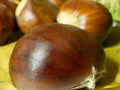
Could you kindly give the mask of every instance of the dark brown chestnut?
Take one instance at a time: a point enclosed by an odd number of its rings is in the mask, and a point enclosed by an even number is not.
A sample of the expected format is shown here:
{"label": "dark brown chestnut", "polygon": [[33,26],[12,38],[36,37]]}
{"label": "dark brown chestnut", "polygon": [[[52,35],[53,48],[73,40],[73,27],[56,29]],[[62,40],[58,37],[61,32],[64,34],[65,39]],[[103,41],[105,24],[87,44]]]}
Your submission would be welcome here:
{"label": "dark brown chestnut", "polygon": [[32,31],[26,34],[19,40],[18,41],[15,46],[10,59],[9,70],[10,68],[10,75],[15,86],[20,90],[74,90],[78,88],[81,88],[86,87],[90,89],[96,88],[95,87],[95,83],[98,78],[103,74],[105,67],[106,60],[104,51],[101,45],[96,39],[95,37],[85,31],[73,26],[55,23],[50,23],[52,24],[48,24],[40,25],[32,29]]}
{"label": "dark brown chestnut", "polygon": [[0,45],[6,44],[5,43],[13,32],[14,26],[14,19],[13,15],[11,11],[4,3],[0,2]]}
{"label": "dark brown chestnut", "polygon": [[37,25],[42,24],[53,22],[56,20],[57,13],[58,11],[56,7],[51,3],[47,0],[22,0],[19,4],[17,8],[15,13],[18,25],[22,31],[22,32],[26,33],[30,31],[29,30],[33,27]]}
{"label": "dark brown chestnut", "polygon": [[112,22],[112,18],[111,14],[105,6],[99,3],[95,2],[91,0],[71,0],[69,1],[64,3],[61,7],[58,13],[57,18],[57,22],[65,24],[68,24],[76,26],[80,28],[89,32],[98,38],[100,42],[103,42],[107,37],[111,31],[110,26],[111,28]]}

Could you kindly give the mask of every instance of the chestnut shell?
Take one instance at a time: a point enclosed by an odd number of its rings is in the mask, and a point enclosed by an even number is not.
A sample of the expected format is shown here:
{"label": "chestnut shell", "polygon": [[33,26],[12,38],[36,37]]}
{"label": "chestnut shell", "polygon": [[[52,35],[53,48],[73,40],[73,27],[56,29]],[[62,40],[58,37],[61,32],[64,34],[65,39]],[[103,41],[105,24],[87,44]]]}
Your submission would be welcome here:
{"label": "chestnut shell", "polygon": [[15,12],[17,5],[15,2],[15,0],[0,0],[0,2],[4,3],[10,10],[13,14],[14,16],[15,14]]}
{"label": "chestnut shell", "polygon": [[8,39],[13,32],[14,26],[14,19],[13,15],[11,11],[4,3],[0,2],[0,45],[1,45],[5,44]]}
{"label": "chestnut shell", "polygon": [[16,13],[15,11],[17,23],[20,29],[23,33],[25,33],[29,32],[31,28],[37,25],[42,24],[54,22],[56,19],[57,13],[58,11],[56,7],[47,0],[22,0],[16,9]]}
{"label": "chestnut shell", "polygon": [[[71,0],[69,1],[64,3],[61,7],[58,13],[57,18],[57,22],[65,24],[68,24],[76,26],[91,33],[92,34],[97,37],[100,42],[103,42],[107,37],[111,31],[112,22],[113,22],[111,13],[109,11],[105,6],[99,3],[89,0]],[[76,18],[76,22],[73,22],[72,17],[75,17]],[[68,16],[73,16],[71,17]]]}
{"label": "chestnut shell", "polygon": [[60,8],[62,4],[63,4],[68,0],[48,0],[59,9]]}
{"label": "chestnut shell", "polygon": [[105,55],[104,51],[102,47],[98,42],[95,37],[92,36],[88,33],[76,27],[68,25],[53,23],[50,24],[40,25],[32,29],[32,31],[24,35],[16,44],[12,53],[10,60],[9,69],[10,67],[10,75],[15,86],[20,90],[68,90],[83,81],[92,74],[92,70],[91,69],[93,65],[97,71],[98,72],[99,72],[105,68],[105,64],[106,60],[105,59]]}

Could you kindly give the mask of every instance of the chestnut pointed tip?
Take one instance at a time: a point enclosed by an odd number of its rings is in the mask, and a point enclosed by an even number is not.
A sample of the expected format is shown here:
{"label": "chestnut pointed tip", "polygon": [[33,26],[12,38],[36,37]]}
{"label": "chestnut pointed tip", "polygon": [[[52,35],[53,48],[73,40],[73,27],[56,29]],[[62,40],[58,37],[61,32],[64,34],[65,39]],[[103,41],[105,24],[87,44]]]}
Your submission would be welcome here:
{"label": "chestnut pointed tip", "polygon": [[96,77],[97,71],[95,67],[93,65],[91,68],[91,72],[92,71],[90,76],[87,77],[84,81],[79,83],[79,84],[75,86],[70,90],[74,90],[83,88],[87,88],[91,90],[92,88],[92,90],[95,89],[96,83],[95,85],[96,81]]}
{"label": "chestnut pointed tip", "polygon": [[84,88],[88,88],[90,90],[94,90],[96,86],[96,82],[100,79],[104,77],[106,72],[106,68],[105,68],[98,72],[96,68],[93,66],[91,68],[92,72],[90,76],[89,76],[82,82],[80,82],[80,83],[76,85],[72,88],[69,90],[74,90]]}

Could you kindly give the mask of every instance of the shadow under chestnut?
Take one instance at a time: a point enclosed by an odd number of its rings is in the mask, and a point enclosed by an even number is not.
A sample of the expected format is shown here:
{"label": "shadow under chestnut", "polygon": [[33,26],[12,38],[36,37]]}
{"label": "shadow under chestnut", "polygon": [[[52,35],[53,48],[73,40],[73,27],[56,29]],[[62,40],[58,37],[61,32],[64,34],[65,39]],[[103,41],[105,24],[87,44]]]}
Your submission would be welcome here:
{"label": "shadow under chestnut", "polygon": [[9,44],[9,43],[17,41],[19,39],[24,35],[22,31],[18,29],[14,31],[5,44]]}
{"label": "shadow under chestnut", "polygon": [[119,70],[118,66],[119,67],[117,64],[118,63],[113,62],[113,59],[112,61],[109,57],[107,60],[106,69],[106,73],[105,77],[98,81],[96,86],[98,89],[95,89],[98,90],[102,90],[100,89],[99,88],[100,88],[104,86],[108,85],[114,81]]}

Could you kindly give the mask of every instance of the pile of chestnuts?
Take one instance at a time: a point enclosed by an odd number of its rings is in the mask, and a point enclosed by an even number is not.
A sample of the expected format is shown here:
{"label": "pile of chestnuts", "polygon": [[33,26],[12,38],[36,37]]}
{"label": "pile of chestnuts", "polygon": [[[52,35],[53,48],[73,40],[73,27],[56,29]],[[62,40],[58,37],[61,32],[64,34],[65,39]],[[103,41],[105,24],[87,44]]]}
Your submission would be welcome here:
{"label": "pile of chestnuts", "polygon": [[[4,0],[0,0],[0,45],[6,44],[4,43],[8,40],[12,33],[14,33],[15,25],[18,25],[19,30],[21,30],[24,34],[17,42],[11,54],[9,66],[10,76],[16,88],[20,90],[74,90],[84,88],[95,89],[96,83],[99,79],[104,78],[106,71],[106,56],[102,45],[101,45],[103,41],[107,38],[111,31],[112,22],[113,22],[111,14],[106,7],[101,4],[91,0]],[[20,2],[16,4],[16,1]]]}

